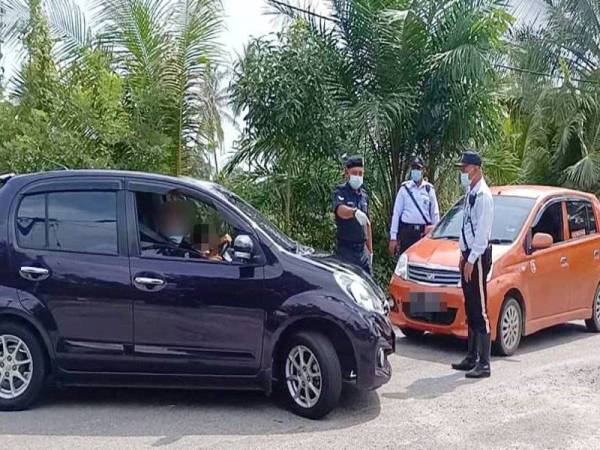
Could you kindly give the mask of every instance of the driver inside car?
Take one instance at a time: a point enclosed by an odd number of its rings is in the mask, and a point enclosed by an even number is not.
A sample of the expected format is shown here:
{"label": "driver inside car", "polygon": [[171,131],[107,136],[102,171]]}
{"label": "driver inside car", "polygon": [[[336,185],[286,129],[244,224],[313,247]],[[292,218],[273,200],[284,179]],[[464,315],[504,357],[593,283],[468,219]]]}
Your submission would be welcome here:
{"label": "driver inside car", "polygon": [[189,257],[200,257],[189,242],[189,238],[193,227],[191,208],[188,202],[179,198],[171,198],[160,205],[156,219],[159,236],[170,245],[158,248],[158,252],[164,256]]}

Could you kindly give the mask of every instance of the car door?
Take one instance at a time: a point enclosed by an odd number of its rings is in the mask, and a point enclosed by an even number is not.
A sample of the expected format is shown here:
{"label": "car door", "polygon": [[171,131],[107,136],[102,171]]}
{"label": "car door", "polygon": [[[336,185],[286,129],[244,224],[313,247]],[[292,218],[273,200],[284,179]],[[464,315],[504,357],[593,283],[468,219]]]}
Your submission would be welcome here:
{"label": "car door", "polygon": [[160,203],[166,201],[167,194],[176,190],[200,208],[205,208],[229,226],[232,239],[241,234],[247,234],[255,238],[251,229],[207,195],[166,184],[132,182],[128,184],[129,222],[131,274],[134,286],[134,329],[135,353],[144,371],[184,374],[223,375],[241,375],[256,374],[260,367],[265,315],[263,300],[263,259],[259,254],[248,264],[199,258],[192,252],[181,254],[158,254],[155,247],[144,242],[161,232],[156,228],[155,211]]}
{"label": "car door", "polygon": [[524,274],[525,280],[524,287],[529,303],[527,314],[529,320],[548,319],[569,309],[570,297],[568,286],[572,275],[569,265],[569,248],[565,241],[565,206],[562,199],[551,199],[540,208],[531,226],[530,237],[539,232],[549,234],[553,237],[554,243],[550,248],[538,250],[528,249]]}
{"label": "car door", "polygon": [[130,298],[130,279],[125,230],[124,193],[121,180],[93,177],[81,179],[57,180],[30,185],[20,192],[13,205],[10,231],[12,238],[11,268],[20,299],[25,307],[36,310],[36,314],[45,316],[46,326],[53,331],[51,335],[59,366],[65,370],[80,371],[130,371],[133,334],[132,302]]}
{"label": "car door", "polygon": [[595,214],[591,201],[583,198],[569,198],[566,203],[568,220],[569,269],[573,275],[569,280],[569,290],[571,297],[570,310],[583,310],[591,307],[598,286],[600,263],[600,245],[597,231]]}

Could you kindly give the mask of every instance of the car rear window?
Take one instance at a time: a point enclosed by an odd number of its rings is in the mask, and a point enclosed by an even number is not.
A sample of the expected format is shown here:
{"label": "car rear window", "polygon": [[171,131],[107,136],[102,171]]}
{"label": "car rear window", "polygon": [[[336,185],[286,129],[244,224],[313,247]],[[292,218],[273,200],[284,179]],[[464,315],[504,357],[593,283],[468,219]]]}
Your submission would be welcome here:
{"label": "car rear window", "polygon": [[597,228],[592,203],[585,200],[573,200],[571,201],[567,201],[567,208],[569,228],[569,233],[571,238],[575,238],[595,233],[597,232]]}
{"label": "car rear window", "polygon": [[117,225],[117,200],[115,192],[104,192],[85,191],[81,192],[55,192],[26,196],[21,200],[17,215],[17,240],[20,247],[25,248],[69,251],[81,253],[106,254],[118,254]]}

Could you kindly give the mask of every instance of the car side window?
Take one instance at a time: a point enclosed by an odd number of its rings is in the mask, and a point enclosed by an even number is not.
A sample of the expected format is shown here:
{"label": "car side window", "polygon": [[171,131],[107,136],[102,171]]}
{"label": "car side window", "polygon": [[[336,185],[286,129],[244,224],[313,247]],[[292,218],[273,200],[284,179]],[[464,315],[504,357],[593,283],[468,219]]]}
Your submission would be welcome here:
{"label": "car side window", "polygon": [[552,236],[554,243],[564,242],[562,202],[556,202],[546,207],[539,219],[532,229],[532,237],[537,233],[545,233]]}
{"label": "car side window", "polygon": [[233,261],[233,239],[243,231],[235,229],[222,215],[213,204],[185,194],[174,191],[164,194],[141,192],[135,192],[139,237],[140,256],[194,259],[214,262],[229,263]]}
{"label": "car side window", "polygon": [[23,197],[17,213],[17,243],[24,248],[97,254],[118,255],[117,206],[117,197],[116,192],[95,191],[82,191],[80,192],[52,192],[44,194],[37,194]]}
{"label": "car side window", "polygon": [[594,233],[596,233],[596,223],[591,202],[582,200],[567,201],[568,222],[570,238],[573,239]]}

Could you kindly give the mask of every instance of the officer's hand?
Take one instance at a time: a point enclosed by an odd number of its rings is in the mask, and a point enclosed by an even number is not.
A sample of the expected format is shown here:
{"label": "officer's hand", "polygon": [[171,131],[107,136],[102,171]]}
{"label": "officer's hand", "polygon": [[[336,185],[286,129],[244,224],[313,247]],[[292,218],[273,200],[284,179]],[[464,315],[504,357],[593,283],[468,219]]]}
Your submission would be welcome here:
{"label": "officer's hand", "polygon": [[397,240],[390,240],[388,248],[388,250],[391,256],[395,256],[397,249]]}
{"label": "officer's hand", "polygon": [[465,262],[463,270],[464,278],[466,282],[470,282],[471,280],[472,275],[474,266],[472,263],[468,262]]}
{"label": "officer's hand", "polygon": [[365,225],[369,223],[369,221],[368,217],[364,212],[359,209],[356,209],[355,214],[354,213],[355,218],[359,223],[360,225],[364,227]]}

